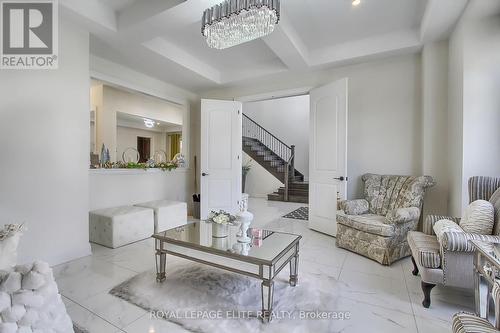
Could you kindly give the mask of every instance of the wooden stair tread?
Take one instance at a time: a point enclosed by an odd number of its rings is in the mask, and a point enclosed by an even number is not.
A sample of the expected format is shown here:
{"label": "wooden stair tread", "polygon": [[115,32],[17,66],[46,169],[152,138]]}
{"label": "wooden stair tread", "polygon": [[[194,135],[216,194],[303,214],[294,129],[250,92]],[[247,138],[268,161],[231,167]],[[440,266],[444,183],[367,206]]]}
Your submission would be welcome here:
{"label": "wooden stair tread", "polygon": [[[281,182],[284,183],[285,171],[287,161],[285,161],[279,156],[257,139],[243,136],[242,141],[242,147],[243,151]],[[309,186],[308,182],[304,182],[304,176],[299,171],[295,170],[295,174],[289,176],[289,182],[288,201],[302,203],[308,203]],[[275,192],[268,195],[268,200],[275,201],[284,201],[284,187],[281,187]]]}

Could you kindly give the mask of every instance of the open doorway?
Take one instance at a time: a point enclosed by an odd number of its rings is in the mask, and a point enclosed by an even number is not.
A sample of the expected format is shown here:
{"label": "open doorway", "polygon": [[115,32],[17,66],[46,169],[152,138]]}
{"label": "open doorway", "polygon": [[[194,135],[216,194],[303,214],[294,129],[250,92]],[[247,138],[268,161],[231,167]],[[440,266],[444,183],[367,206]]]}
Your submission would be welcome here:
{"label": "open doorway", "polygon": [[287,201],[303,203],[308,203],[309,149],[309,124],[310,102],[308,94],[296,96],[268,99],[243,103],[243,184],[244,192],[253,197],[266,198],[271,201]]}
{"label": "open doorway", "polygon": [[145,163],[149,160],[150,156],[151,138],[147,137],[142,137],[138,136],[137,139],[137,149],[139,153],[139,163]]}
{"label": "open doorway", "polygon": [[[308,219],[310,228],[330,235],[336,236],[336,212],[338,201],[347,197],[347,144],[348,100],[348,78],[343,78],[323,86],[289,94],[285,92],[272,93],[265,96],[246,97],[243,107],[243,150],[247,156],[242,160],[259,162],[253,175],[249,170],[246,179],[257,178],[247,184],[258,186],[275,186],[269,178],[269,173],[284,184],[276,191],[266,196],[268,200],[303,202],[309,204]],[[302,137],[307,142],[299,153],[296,144],[287,143],[291,141],[300,142]],[[296,162],[301,154],[305,155],[303,166],[299,166]],[[294,110],[300,103],[300,99],[305,99],[300,110]],[[260,167],[267,171],[267,180],[265,174]],[[280,132],[281,138],[274,133]],[[302,117],[296,119],[297,114]],[[251,192],[250,188],[245,192]]]}

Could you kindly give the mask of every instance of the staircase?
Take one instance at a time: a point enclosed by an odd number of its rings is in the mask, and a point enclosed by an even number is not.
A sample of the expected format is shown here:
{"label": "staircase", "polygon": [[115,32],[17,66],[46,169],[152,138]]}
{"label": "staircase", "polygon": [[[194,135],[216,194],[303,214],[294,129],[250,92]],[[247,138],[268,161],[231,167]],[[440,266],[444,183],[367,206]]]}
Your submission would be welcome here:
{"label": "staircase", "polygon": [[275,201],[288,201],[304,203],[308,203],[308,183],[304,181],[304,175],[294,168],[295,147],[287,145],[275,136],[243,113],[243,129],[242,148],[244,152],[257,162],[281,182],[285,185],[275,192],[268,195],[268,200]]}

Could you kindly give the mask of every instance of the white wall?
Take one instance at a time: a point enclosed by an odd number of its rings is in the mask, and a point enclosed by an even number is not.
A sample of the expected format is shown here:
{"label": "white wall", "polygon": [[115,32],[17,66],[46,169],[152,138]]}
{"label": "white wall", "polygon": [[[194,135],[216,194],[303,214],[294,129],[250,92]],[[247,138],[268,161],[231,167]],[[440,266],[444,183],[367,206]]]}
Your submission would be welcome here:
{"label": "white wall", "polygon": [[269,77],[250,84],[235,84],[230,87],[203,93],[202,96],[208,98],[223,98],[228,99],[294,88],[319,86],[344,77],[349,77],[348,158],[348,198],[362,197],[362,184],[360,176],[367,172],[391,174],[422,174],[421,160],[422,134],[420,66],[420,55],[403,55],[366,63],[306,73],[285,73],[279,77]]}
{"label": "white wall", "polygon": [[188,207],[191,207],[191,194],[190,171],[185,169],[178,169],[172,171],[150,170],[146,171],[142,170],[90,170],[89,182],[90,204],[90,210],[127,205],[155,200],[166,199],[188,202]]}
{"label": "white wall", "polygon": [[308,180],[309,169],[309,95],[299,96],[275,99],[270,100],[244,103],[243,108],[243,113],[248,116],[274,135],[288,145],[295,145],[295,166]]}
{"label": "white wall", "polygon": [[449,180],[448,161],[448,151],[450,147],[448,144],[448,74],[448,40],[425,45],[422,51],[422,169],[424,174],[432,175],[437,184],[428,190],[424,204],[424,215],[430,213],[444,215],[448,213],[448,184]]}
{"label": "white wall", "polygon": [[[464,88],[463,123],[464,127],[463,138],[464,147],[463,152],[463,181],[475,175],[500,176],[500,48],[500,15],[472,21],[468,27],[464,63]],[[467,205],[468,197],[462,196],[462,203]]]}
{"label": "white wall", "polygon": [[243,153],[243,166],[249,162],[250,162],[251,168],[246,178],[245,193],[249,194],[250,197],[261,198],[267,198],[267,195],[272,193],[280,187],[285,186],[282,183],[264,168],[245,153]]}
{"label": "white wall", "polygon": [[61,20],[59,30],[59,70],[2,70],[0,76],[0,155],[3,159],[0,168],[0,223],[23,223],[29,228],[21,240],[19,250],[20,262],[29,262],[39,258],[53,265],[90,254],[88,239],[88,207],[89,121],[89,91],[90,87],[89,72],[89,33],[80,30],[70,23]]}
{"label": "white wall", "polygon": [[464,53],[463,36],[464,31],[463,25],[459,22],[449,40],[449,53],[448,98],[449,102],[448,109],[448,154],[449,188],[448,211],[450,215],[457,216],[461,216],[463,184],[462,185],[463,173],[462,163],[463,159],[463,129],[463,118],[462,114],[463,106],[463,51]]}
{"label": "white wall", "polygon": [[492,176],[500,176],[500,132],[498,128],[500,121],[500,94],[498,93],[500,85],[500,15],[490,16],[496,11],[482,10],[498,4],[493,1],[485,0],[469,2],[465,12],[450,38],[449,51],[449,97],[450,101],[449,110],[449,152],[450,192],[449,209],[451,214],[460,216],[464,207],[468,204],[467,182],[469,177],[477,175]]}

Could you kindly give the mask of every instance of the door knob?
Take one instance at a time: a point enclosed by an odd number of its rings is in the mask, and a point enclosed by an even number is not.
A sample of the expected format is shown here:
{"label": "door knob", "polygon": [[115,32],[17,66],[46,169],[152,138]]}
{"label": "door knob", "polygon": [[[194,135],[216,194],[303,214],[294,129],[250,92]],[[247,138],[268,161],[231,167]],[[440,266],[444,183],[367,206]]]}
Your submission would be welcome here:
{"label": "door knob", "polygon": [[345,181],[343,180],[347,181],[348,178],[346,177],[341,176],[339,177],[332,178],[334,179],[342,181]]}
{"label": "door knob", "polygon": [[209,174],[204,172],[203,171],[202,176],[208,176]]}

